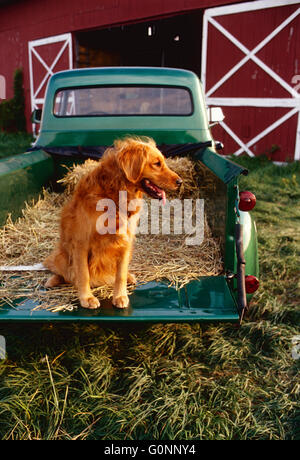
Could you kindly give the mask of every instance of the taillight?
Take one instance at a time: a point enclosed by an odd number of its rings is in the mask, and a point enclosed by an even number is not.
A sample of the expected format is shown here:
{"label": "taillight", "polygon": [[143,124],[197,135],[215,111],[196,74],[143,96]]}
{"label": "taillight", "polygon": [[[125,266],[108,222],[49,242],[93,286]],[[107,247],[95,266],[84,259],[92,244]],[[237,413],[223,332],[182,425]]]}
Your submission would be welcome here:
{"label": "taillight", "polygon": [[239,209],[242,211],[249,211],[253,209],[256,203],[256,198],[254,194],[248,191],[241,191],[239,194]]}
{"label": "taillight", "polygon": [[259,281],[256,277],[252,275],[249,275],[245,277],[245,285],[246,291],[248,294],[253,293],[259,288]]}

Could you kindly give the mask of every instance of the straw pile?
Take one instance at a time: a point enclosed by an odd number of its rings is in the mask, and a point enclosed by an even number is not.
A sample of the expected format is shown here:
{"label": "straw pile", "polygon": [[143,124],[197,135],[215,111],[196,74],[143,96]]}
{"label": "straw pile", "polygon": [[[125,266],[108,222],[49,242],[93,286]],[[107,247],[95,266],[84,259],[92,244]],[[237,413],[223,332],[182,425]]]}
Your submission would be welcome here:
{"label": "straw pile", "polygon": [[[204,240],[201,245],[189,246],[185,244],[186,234],[154,235],[137,235],[130,270],[136,276],[138,283],[144,283],[155,280],[167,280],[171,284],[179,287],[200,276],[220,275],[223,271],[223,264],[219,238],[213,235],[208,224],[209,208],[205,200]],[[65,187],[65,193],[59,194],[44,190],[42,195],[36,202],[26,205],[20,218],[14,223],[9,217],[6,224],[0,231],[0,266],[30,265],[41,262],[47,257],[58,240],[59,220],[61,208],[72,192],[81,177],[97,165],[95,160],[87,160],[84,164],[73,166],[61,181]],[[0,272],[0,306],[18,299],[19,305],[24,300],[33,299],[32,308],[44,308],[52,311],[65,310],[71,310],[78,305],[76,290],[72,286],[66,285],[47,290],[43,287],[50,274],[46,271],[28,271],[24,272]],[[212,173],[199,163],[194,162],[185,157],[181,158],[167,159],[169,166],[183,178],[184,184],[177,198],[211,198],[215,190],[215,178]],[[110,298],[112,294],[112,288],[108,286],[102,286],[92,291],[99,298]],[[173,198],[170,194],[169,199]]]}

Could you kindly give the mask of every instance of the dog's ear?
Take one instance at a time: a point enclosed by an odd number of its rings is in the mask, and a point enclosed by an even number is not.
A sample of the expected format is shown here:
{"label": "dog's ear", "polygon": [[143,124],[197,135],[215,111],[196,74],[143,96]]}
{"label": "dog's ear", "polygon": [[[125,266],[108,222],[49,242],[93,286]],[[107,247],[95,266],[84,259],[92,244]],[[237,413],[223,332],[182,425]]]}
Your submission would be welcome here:
{"label": "dog's ear", "polygon": [[140,180],[147,160],[147,150],[144,145],[135,143],[135,145],[128,146],[120,151],[117,155],[118,160],[119,164],[129,182],[136,183]]}

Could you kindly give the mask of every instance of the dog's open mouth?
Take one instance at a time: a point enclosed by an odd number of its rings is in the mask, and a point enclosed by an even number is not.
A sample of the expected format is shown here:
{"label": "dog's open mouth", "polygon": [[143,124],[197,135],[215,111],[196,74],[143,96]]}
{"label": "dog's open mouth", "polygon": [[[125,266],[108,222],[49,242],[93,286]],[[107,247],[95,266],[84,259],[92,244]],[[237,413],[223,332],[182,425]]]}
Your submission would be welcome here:
{"label": "dog's open mouth", "polygon": [[160,188],[148,179],[143,179],[141,183],[143,189],[150,197],[161,200],[164,206],[166,202],[166,194],[164,190]]}

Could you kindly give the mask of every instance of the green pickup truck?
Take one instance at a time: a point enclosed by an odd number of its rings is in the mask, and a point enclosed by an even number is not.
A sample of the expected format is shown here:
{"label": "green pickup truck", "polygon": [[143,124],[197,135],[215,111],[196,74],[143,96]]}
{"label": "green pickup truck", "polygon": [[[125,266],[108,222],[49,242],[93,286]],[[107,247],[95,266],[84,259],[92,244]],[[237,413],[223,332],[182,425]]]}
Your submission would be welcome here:
{"label": "green pickup truck", "polygon": [[115,308],[107,309],[87,310],[79,307],[71,311],[50,312],[46,310],[33,309],[32,301],[5,304],[0,307],[0,321],[26,320],[49,321],[150,321],[165,322],[196,321],[217,321],[240,322],[258,285],[258,263],[256,226],[249,212],[255,203],[255,197],[248,192],[239,192],[238,180],[241,174],[248,174],[243,168],[217,153],[220,144],[213,139],[210,128],[214,111],[206,108],[200,81],[194,73],[179,69],[141,67],[115,68],[90,68],[65,71],[54,74],[49,81],[42,113],[38,110],[33,113],[33,122],[40,125],[39,134],[33,146],[29,151],[0,161],[0,219],[3,226],[8,213],[18,216],[25,202],[38,195],[42,188],[54,186],[64,173],[63,165],[79,163],[88,158],[99,159],[107,147],[113,144],[114,140],[128,135],[147,136],[153,138],[166,157],[187,155],[208,169],[214,176],[218,184],[215,202],[223,202],[225,219],[222,228],[224,272],[220,275],[199,277],[179,289],[162,281],[137,285],[130,297],[130,309],[125,313]]}

